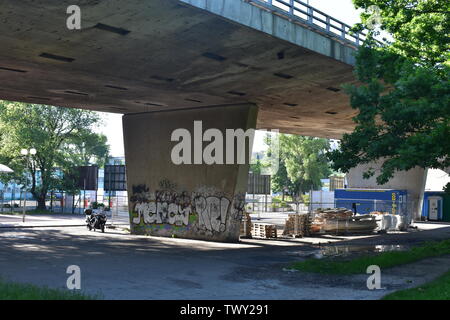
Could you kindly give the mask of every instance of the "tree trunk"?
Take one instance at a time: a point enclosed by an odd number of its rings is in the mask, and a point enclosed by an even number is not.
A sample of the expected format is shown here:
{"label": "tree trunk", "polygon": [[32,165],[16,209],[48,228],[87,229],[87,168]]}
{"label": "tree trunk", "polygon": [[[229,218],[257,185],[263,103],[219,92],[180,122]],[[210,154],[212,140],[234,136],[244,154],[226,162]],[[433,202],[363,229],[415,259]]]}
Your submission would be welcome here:
{"label": "tree trunk", "polygon": [[45,199],[46,201],[46,195],[41,195],[37,198],[37,202],[38,204],[36,209],[39,210],[46,210],[46,204]]}

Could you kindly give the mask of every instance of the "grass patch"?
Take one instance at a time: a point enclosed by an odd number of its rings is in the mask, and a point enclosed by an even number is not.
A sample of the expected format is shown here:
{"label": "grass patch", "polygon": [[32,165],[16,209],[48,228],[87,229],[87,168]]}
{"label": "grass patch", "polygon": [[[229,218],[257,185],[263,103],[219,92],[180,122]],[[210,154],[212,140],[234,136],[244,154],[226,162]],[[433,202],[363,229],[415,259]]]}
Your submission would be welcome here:
{"label": "grass patch", "polygon": [[403,290],[398,291],[385,296],[382,300],[450,300],[450,270],[448,272],[433,281],[421,286],[414,288]]}
{"label": "grass patch", "polygon": [[46,287],[42,287],[30,284],[26,284],[16,283],[4,281],[0,279],[0,300],[88,300],[99,299],[99,296],[86,295],[78,292],[60,289],[54,289]]}
{"label": "grass patch", "polygon": [[374,255],[367,255],[348,260],[335,260],[331,257],[322,259],[308,259],[304,261],[296,262],[292,263],[290,267],[297,270],[311,272],[326,274],[352,274],[365,273],[368,266],[373,265],[378,265],[381,269],[410,263],[421,260],[425,258],[438,256],[448,254],[450,254],[450,239],[438,242],[428,242],[404,251],[397,251],[385,252]]}

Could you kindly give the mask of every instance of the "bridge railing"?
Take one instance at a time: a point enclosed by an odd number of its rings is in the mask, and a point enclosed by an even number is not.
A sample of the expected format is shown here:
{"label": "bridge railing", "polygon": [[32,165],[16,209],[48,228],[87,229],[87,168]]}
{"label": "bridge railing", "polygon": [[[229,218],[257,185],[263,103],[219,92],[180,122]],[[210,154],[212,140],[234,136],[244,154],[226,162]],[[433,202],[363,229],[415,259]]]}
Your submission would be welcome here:
{"label": "bridge railing", "polygon": [[360,32],[356,33],[350,32],[351,26],[338,20],[300,0],[245,0],[248,2],[262,7],[276,13],[286,16],[287,18],[295,20],[303,25],[308,26],[323,32],[328,35],[341,40],[349,42],[357,46],[366,39],[367,34],[364,32]]}

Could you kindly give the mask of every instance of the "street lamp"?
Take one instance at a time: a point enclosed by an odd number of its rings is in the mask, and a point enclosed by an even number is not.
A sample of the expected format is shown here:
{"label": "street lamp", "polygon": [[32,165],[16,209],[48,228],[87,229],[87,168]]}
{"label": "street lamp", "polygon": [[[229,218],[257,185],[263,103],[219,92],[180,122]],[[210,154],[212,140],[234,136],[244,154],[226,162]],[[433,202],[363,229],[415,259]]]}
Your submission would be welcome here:
{"label": "street lamp", "polygon": [[37,153],[37,150],[33,148],[29,149],[31,150],[23,149],[21,149],[21,154],[25,156],[29,155],[27,154],[34,155]]}
{"label": "street lamp", "polygon": [[[30,148],[32,149],[21,149],[20,153],[21,153],[22,156],[26,157],[26,161],[29,161],[28,156],[32,157],[33,156],[37,153],[37,150],[34,148]],[[23,217],[22,221],[25,222],[26,207],[27,193],[27,176],[25,175],[24,197],[23,210]]]}

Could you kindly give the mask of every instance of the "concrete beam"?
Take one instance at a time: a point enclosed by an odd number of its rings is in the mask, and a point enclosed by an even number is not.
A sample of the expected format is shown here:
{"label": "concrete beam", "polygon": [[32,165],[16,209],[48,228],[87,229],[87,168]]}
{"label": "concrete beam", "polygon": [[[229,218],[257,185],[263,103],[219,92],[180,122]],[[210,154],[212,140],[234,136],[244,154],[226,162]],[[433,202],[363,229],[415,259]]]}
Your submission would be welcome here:
{"label": "concrete beam", "polygon": [[[217,129],[225,136],[225,129],[244,129],[255,128],[257,115],[257,106],[248,104],[217,107],[126,115],[123,118],[129,204],[130,212],[131,232],[135,234],[144,234],[169,237],[176,237],[227,242],[235,242],[239,240],[240,220],[244,210],[249,166],[249,159],[243,164],[175,164],[172,155],[174,148],[180,142],[172,141],[172,133],[178,129],[185,129],[190,132],[192,139],[202,139],[194,129],[194,121],[202,121],[203,132],[209,129]],[[192,158],[203,155],[203,148],[196,150],[192,141]],[[229,149],[223,149],[225,159]],[[210,143],[201,143],[202,148]]]}
{"label": "concrete beam", "polygon": [[244,26],[266,33],[276,38],[281,39],[325,56],[328,56],[350,65],[355,65],[355,49],[354,45],[346,44],[338,41],[330,36],[325,35],[298,23],[286,15],[275,14],[254,2],[247,0],[180,0],[180,1],[212,13]]}

